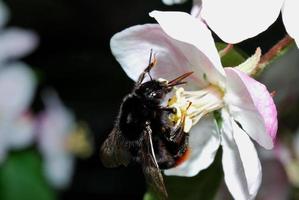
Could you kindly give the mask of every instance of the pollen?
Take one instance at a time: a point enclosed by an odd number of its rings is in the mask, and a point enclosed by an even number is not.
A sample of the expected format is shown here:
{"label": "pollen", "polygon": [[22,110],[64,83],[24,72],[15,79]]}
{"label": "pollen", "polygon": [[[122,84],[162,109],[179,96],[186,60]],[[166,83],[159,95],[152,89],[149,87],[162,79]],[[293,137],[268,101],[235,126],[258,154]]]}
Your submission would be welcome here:
{"label": "pollen", "polygon": [[81,158],[85,158],[90,156],[92,153],[93,149],[91,140],[90,136],[90,132],[86,124],[82,123],[80,123],[74,130],[74,131],[70,133],[66,140],[66,149],[71,153]]}
{"label": "pollen", "polygon": [[184,126],[184,131],[189,132],[192,126],[193,126],[204,116],[209,113],[219,109],[224,106],[224,100],[223,102],[224,93],[221,89],[216,86],[211,85],[206,88],[196,91],[185,91],[183,87],[175,88],[175,93],[168,101],[168,107],[172,107],[176,108],[177,112],[169,117],[175,123],[181,123],[183,120]]}

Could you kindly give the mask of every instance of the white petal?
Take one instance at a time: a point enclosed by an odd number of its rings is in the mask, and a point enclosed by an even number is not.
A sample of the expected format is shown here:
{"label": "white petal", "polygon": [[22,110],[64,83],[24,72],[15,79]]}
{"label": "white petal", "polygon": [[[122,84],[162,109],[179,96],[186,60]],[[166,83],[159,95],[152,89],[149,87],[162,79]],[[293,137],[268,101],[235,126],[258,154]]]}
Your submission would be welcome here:
{"label": "white petal", "polygon": [[[182,12],[168,12],[154,11],[150,13],[150,16],[155,18],[158,22],[165,33],[167,33],[170,37],[174,39],[182,42],[182,44],[178,46],[181,50],[184,56],[188,59],[190,63],[189,65],[194,65],[206,74],[209,81],[217,85],[222,85],[218,82],[223,82],[223,76],[225,76],[224,70],[222,66],[218,52],[216,48],[214,40],[210,31],[203,22],[186,13]],[[196,47],[197,49],[188,47],[190,45]],[[204,66],[200,66],[204,61],[206,62]],[[185,44],[189,44],[187,47]]]}
{"label": "white petal", "polygon": [[261,167],[260,162],[258,158],[256,150],[253,144],[250,139],[244,131],[224,112],[222,112],[223,121],[223,125],[222,130],[223,131],[222,138],[223,156],[222,160],[225,180],[227,186],[232,195],[236,199],[245,200],[252,199],[256,196],[258,189],[261,183]]}
{"label": "white petal", "polygon": [[181,4],[186,2],[188,0],[162,0],[163,3],[167,5]]}
{"label": "white petal", "polygon": [[223,1],[219,0],[203,0],[202,5],[201,17],[205,20],[211,29],[224,41],[228,43],[237,43],[246,39],[253,37],[266,30],[278,17],[284,0],[227,0]]}
{"label": "white petal", "polygon": [[[157,58],[157,66],[151,71],[151,75],[155,78],[163,78],[169,80],[176,78],[177,76],[190,71],[194,71],[194,75],[187,79],[188,83],[191,85],[203,86],[209,84],[204,80],[205,74],[208,79],[216,79],[218,72],[214,67],[209,58],[205,54],[205,52],[198,49],[192,44],[186,44],[188,43],[178,41],[165,33],[158,24],[148,24],[146,25],[142,25],[134,26],[114,35],[111,40],[110,44],[112,52],[115,57],[130,78],[136,81],[140,74],[146,67],[149,61],[150,51],[152,48]],[[209,31],[205,28],[204,30],[200,31],[202,34],[199,33],[198,37],[207,42],[202,43],[203,47],[208,43],[213,46],[210,49],[216,48],[213,42]],[[176,26],[181,26],[184,21],[173,19],[177,22]],[[219,57],[216,53],[216,62],[219,61]],[[201,24],[196,22],[198,25],[200,30]],[[187,19],[191,18],[189,15]],[[217,82],[221,80],[220,77]],[[186,30],[187,32],[191,30]]]}
{"label": "white petal", "polygon": [[14,58],[25,56],[29,53],[37,46],[38,40],[36,34],[30,31],[26,31],[18,28],[9,28],[11,29],[7,29],[4,31],[0,32],[0,45],[1,43],[0,50],[0,62],[1,62]]}
{"label": "white petal", "polygon": [[21,63],[15,63],[8,66],[0,71],[0,109],[1,117],[12,118],[10,117],[15,117],[19,115],[23,112],[27,110],[27,108],[31,102],[35,87],[36,82],[33,74],[31,70]]}
{"label": "white petal", "polygon": [[207,168],[213,161],[217,151],[219,147],[220,142],[219,133],[217,132],[215,120],[211,116],[202,119],[196,126],[192,128],[190,133],[189,144],[191,152],[190,158],[180,165],[174,168],[164,171],[166,175],[185,176],[189,177],[197,175],[200,171]]}
{"label": "white petal", "polygon": [[5,4],[1,1],[0,2],[0,28],[2,28],[7,21],[9,16],[9,12]]}
{"label": "white petal", "polygon": [[14,124],[10,124],[10,126],[7,133],[7,139],[10,146],[10,148],[17,149],[23,148],[28,146],[32,144],[34,139],[35,122],[31,115],[29,114],[24,114],[17,119],[12,122]]}
{"label": "white petal", "polygon": [[[274,103],[272,98],[266,88],[260,83],[259,83],[245,74],[235,69],[231,68],[226,68],[227,78],[227,92],[225,98],[226,103],[229,105],[229,110],[234,119],[240,123],[245,131],[255,140],[261,145],[266,148],[269,149],[273,147],[273,140],[275,136],[277,128],[277,115]],[[245,81],[245,76],[247,77]]]}
{"label": "white petal", "polygon": [[44,164],[46,176],[50,183],[57,188],[62,189],[68,186],[69,185],[73,174],[74,168],[74,161],[73,157],[65,155],[57,155],[57,156],[45,159]]}
{"label": "white petal", "polygon": [[285,27],[289,35],[294,38],[298,47],[299,47],[299,29],[298,24],[299,14],[298,10],[299,6],[299,1],[297,0],[285,0],[285,2],[282,9],[282,16]]}
{"label": "white petal", "polygon": [[67,136],[73,131],[74,125],[74,117],[71,112],[66,109],[62,104],[58,98],[54,93],[50,93],[49,95],[45,95],[45,102],[46,110],[42,113],[40,117],[40,121],[38,125],[38,141],[39,147],[44,156],[49,157],[62,154],[66,154],[65,144]]}

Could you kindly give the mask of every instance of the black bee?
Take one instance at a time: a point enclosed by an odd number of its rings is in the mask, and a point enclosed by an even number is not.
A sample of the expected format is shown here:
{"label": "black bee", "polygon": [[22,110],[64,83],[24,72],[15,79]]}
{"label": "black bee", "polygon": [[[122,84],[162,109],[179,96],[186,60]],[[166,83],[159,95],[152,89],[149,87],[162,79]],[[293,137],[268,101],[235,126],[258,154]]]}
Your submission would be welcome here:
{"label": "black bee", "polygon": [[[120,110],[113,129],[103,144],[101,148],[100,154],[102,162],[106,167],[116,167],[120,165],[126,166],[131,162],[137,163],[141,164],[146,180],[149,185],[158,195],[162,199],[167,199],[167,194],[160,169],[167,169],[175,166],[186,153],[188,144],[188,133],[184,133],[184,118],[179,125],[175,125],[173,121],[170,120],[169,116],[176,113],[176,109],[162,106],[162,102],[164,101],[167,94],[170,93],[175,85],[184,84],[183,80],[193,73],[191,72],[184,74],[171,81],[165,81],[153,80],[150,75],[150,70],[156,65],[156,58],[152,63],[150,55],[150,62],[148,66],[139,77],[132,92],[125,97],[121,105]],[[150,77],[150,81],[142,83],[147,73]]]}

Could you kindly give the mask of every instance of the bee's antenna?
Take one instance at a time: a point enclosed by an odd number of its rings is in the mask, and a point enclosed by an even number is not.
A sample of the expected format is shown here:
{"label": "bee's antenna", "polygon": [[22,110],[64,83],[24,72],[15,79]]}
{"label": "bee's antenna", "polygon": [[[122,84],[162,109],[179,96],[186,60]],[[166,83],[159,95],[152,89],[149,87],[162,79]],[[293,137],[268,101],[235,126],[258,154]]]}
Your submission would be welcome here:
{"label": "bee's antenna", "polygon": [[[148,66],[153,66],[154,65],[156,61],[155,57],[155,53],[153,56],[153,49],[150,49],[150,53],[149,62]],[[150,70],[147,71],[147,72],[152,82],[152,80],[153,80],[150,74]],[[154,61],[152,63],[152,57],[154,57]]]}
{"label": "bee's antenna", "polygon": [[140,85],[143,81],[146,74],[148,74],[152,82],[152,80],[153,80],[150,74],[150,70],[157,64],[156,54],[154,54],[152,49],[151,48],[150,53],[149,63],[148,65],[145,69],[140,75],[135,85],[136,85],[136,87]]}
{"label": "bee's antenna", "polygon": [[153,49],[150,49],[150,51],[149,64],[148,65],[152,64],[151,63],[153,53]]}

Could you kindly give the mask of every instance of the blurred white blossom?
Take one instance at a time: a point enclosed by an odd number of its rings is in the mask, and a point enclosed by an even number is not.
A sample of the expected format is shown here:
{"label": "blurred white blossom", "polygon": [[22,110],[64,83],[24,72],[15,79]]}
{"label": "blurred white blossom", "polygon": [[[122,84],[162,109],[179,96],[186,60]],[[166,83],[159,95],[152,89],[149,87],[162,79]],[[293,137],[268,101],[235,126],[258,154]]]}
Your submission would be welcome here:
{"label": "blurred white blossom", "polygon": [[19,149],[27,146],[32,143],[34,136],[34,120],[28,109],[34,94],[36,83],[35,77],[32,71],[23,63],[13,60],[29,54],[37,45],[37,37],[34,33],[16,28],[5,28],[3,27],[7,20],[8,20],[9,12],[4,4],[0,0],[0,79],[0,163],[5,159],[7,152],[10,148]]}
{"label": "blurred white blossom", "polygon": [[[190,77],[186,86],[187,90],[181,89],[177,90],[175,105],[181,108],[191,103],[185,111],[195,125],[190,131],[190,141],[191,155],[189,159],[180,166],[165,171],[166,175],[193,176],[203,169],[207,168],[212,162],[220,144],[223,150],[222,160],[226,184],[235,199],[251,199],[255,197],[261,182],[261,168],[255,147],[250,138],[254,139],[259,144],[268,149],[272,148],[277,129],[277,116],[276,109],[271,96],[264,85],[251,78],[239,69],[246,69],[246,73],[256,66],[242,66],[238,68],[223,68],[211,34],[204,23],[186,13],[178,12],[164,12],[154,11],[149,14],[156,19],[159,24],[150,24],[134,26],[114,35],[111,41],[112,52],[130,78],[136,80],[147,62],[149,49],[153,49],[157,58],[157,64],[151,72],[152,77],[170,80],[177,76],[190,71],[194,72]],[[213,116],[208,113],[221,109],[219,118],[222,123],[218,125]],[[247,64],[257,63],[249,60]],[[206,116],[197,123],[199,119]]]}
{"label": "blurred white blossom", "polygon": [[85,129],[77,126],[74,115],[62,104],[55,92],[49,92],[44,97],[45,110],[40,115],[38,123],[38,144],[44,160],[44,169],[47,178],[52,185],[58,188],[64,188],[69,185],[73,174],[74,168],[75,155],[88,156],[91,152],[91,147],[86,135],[87,133]]}

